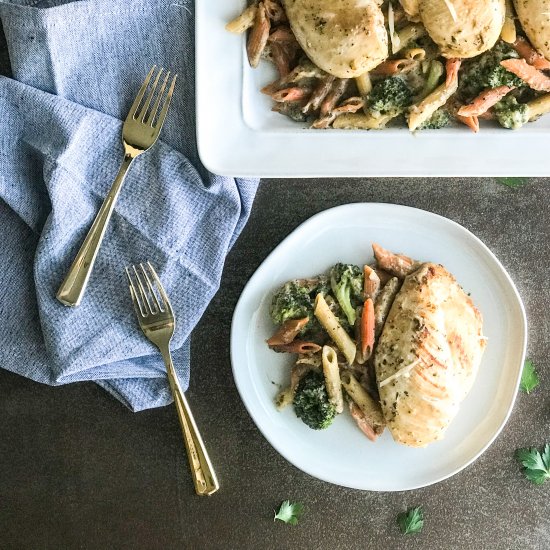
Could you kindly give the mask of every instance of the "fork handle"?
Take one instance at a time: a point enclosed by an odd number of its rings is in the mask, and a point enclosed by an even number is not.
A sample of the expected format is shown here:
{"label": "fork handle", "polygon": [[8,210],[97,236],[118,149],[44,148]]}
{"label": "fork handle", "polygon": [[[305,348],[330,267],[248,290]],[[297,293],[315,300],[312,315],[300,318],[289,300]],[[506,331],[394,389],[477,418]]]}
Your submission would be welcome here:
{"label": "fork handle", "polygon": [[169,349],[161,349],[168,375],[168,378],[173,395],[176,408],[182,429],[186,448],[196,493],[201,496],[210,495],[219,490],[219,484],[214,470],[202,439],[182,389],[179,383],[172,361]]}
{"label": "fork handle", "polygon": [[128,169],[135,156],[126,153],[117,175],[87,235],[67,273],[56,295],[57,299],[66,306],[79,306],[87,285],[100,247],[122,185]]}

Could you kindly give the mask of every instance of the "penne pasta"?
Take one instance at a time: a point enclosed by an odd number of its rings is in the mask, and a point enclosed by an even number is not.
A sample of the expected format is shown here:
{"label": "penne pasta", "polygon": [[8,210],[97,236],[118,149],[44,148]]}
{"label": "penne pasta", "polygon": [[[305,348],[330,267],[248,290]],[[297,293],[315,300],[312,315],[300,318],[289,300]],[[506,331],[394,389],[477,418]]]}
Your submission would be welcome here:
{"label": "penne pasta", "polygon": [[447,101],[456,91],[458,87],[458,78],[449,85],[445,82],[439,86],[423,100],[418,104],[413,106],[410,111],[408,119],[409,130],[414,131],[431,117],[435,111],[444,105]]}
{"label": "penne pasta", "polygon": [[362,97],[366,97],[372,89],[372,84],[370,74],[367,72],[355,78],[355,81],[359,92]]}
{"label": "penne pasta", "polygon": [[335,79],[335,77],[331,75],[327,75],[321,79],[319,83],[312,93],[310,97],[308,102],[303,109],[303,113],[308,113],[317,111],[320,108],[321,104],[331,89]]}
{"label": "penne pasta", "polygon": [[426,30],[422,24],[418,23],[413,23],[396,32],[399,40],[399,46],[393,52],[394,54],[403,49],[411,42],[425,35],[426,35]]}
{"label": "penne pasta", "polygon": [[403,54],[404,58],[416,61],[423,61],[426,57],[426,51],[422,48],[416,47],[418,48],[411,48],[404,51]]}
{"label": "penne pasta", "polygon": [[305,342],[301,340],[293,340],[292,342],[284,344],[270,346],[274,351],[284,353],[296,353],[300,354],[315,353],[321,350],[321,346],[318,345],[312,342]]}
{"label": "penne pasta", "polygon": [[384,325],[396,295],[399,289],[399,279],[396,277],[392,277],[384,286],[379,293],[374,304],[375,324],[375,336],[378,337],[382,331]]}
{"label": "penne pasta", "polygon": [[341,98],[344,94],[349,83],[349,79],[336,79],[333,83],[330,90],[324,99],[321,104],[320,109],[321,116],[324,116],[331,112]]}
{"label": "penne pasta", "polygon": [[376,433],[380,433],[384,430],[385,423],[380,404],[374,400],[351,373],[347,372],[343,372],[341,376],[341,382],[346,392],[353,401],[359,407],[365,418],[373,428]]}
{"label": "penne pasta", "polygon": [[316,296],[314,314],[321,324],[325,329],[330,337],[336,344],[350,365],[352,364],[355,358],[356,350],[356,345],[343,328],[334,314],[330,309],[322,293],[320,293]]}
{"label": "penne pasta", "polygon": [[549,112],[550,112],[550,93],[542,96],[527,103],[528,112],[528,116],[531,121],[536,119],[540,116]]}
{"label": "penne pasta", "polygon": [[253,4],[245,9],[240,15],[228,23],[225,27],[227,31],[238,34],[242,34],[243,33],[253,26],[256,17],[257,5]]}
{"label": "penne pasta", "polygon": [[346,113],[336,118],[333,124],[333,128],[344,129],[358,129],[371,130],[384,128],[387,123],[395,117],[391,115],[384,115],[380,117],[375,117],[370,114],[350,113]]}
{"label": "penne pasta", "polygon": [[270,22],[266,15],[266,11],[263,3],[260,3],[255,11],[254,23],[249,34],[247,44],[247,52],[249,63],[254,68],[258,66],[260,59],[268,40],[270,29]]}
{"label": "penne pasta", "polygon": [[280,410],[293,403],[295,391],[291,386],[289,386],[277,394],[275,401],[276,409]]}
{"label": "penne pasta", "polygon": [[382,63],[370,72],[375,75],[382,76],[390,76],[410,70],[416,63],[413,59],[395,59],[391,60],[388,60]]}
{"label": "penne pasta", "polygon": [[342,388],[340,378],[340,372],[338,364],[336,351],[332,347],[325,345],[322,350],[322,360],[323,372],[325,379],[325,384],[329,400],[334,406],[337,413],[343,412],[343,399]]}
{"label": "penne pasta", "polygon": [[508,43],[513,44],[516,40],[516,28],[514,18],[515,14],[514,9],[512,4],[512,0],[505,0],[505,18],[503,26],[501,31],[501,35],[502,40]]}

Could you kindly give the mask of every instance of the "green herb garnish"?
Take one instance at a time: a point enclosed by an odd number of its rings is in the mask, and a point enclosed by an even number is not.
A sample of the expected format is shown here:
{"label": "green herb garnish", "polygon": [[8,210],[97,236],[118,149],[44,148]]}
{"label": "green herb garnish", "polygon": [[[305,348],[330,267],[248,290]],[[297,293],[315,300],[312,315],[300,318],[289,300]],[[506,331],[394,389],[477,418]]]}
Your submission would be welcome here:
{"label": "green herb garnish", "polygon": [[539,379],[533,363],[531,360],[527,359],[524,364],[523,370],[521,376],[520,389],[528,394],[540,384]]}
{"label": "green herb garnish", "polygon": [[303,511],[303,505],[300,503],[292,503],[288,500],[284,500],[280,506],[279,510],[274,517],[274,521],[277,519],[291,525],[297,525],[299,517]]}
{"label": "green herb garnish", "polygon": [[424,524],[424,520],[422,508],[420,506],[418,507],[411,508],[406,512],[399,514],[397,519],[400,529],[403,534],[409,534],[416,533],[420,532]]}
{"label": "green herb garnish", "polygon": [[526,478],[535,484],[540,485],[544,483],[550,476],[550,444],[546,444],[541,454],[536,448],[526,448],[518,449],[515,454],[516,458],[523,466],[523,472]]}

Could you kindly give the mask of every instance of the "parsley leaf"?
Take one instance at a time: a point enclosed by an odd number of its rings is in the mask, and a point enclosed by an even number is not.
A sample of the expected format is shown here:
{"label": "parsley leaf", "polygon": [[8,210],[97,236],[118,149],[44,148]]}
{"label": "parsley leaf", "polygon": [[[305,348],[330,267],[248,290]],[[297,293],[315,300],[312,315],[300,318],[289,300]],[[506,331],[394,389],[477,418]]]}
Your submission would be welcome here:
{"label": "parsley leaf", "polygon": [[403,534],[410,534],[420,532],[423,527],[424,521],[422,508],[420,506],[418,507],[411,508],[406,512],[399,514],[397,519],[400,529]]}
{"label": "parsley leaf", "polygon": [[288,500],[284,500],[280,506],[279,510],[274,517],[274,521],[277,519],[284,522],[295,526],[298,522],[299,517],[303,511],[303,505],[300,503],[292,503]]}
{"label": "parsley leaf", "polygon": [[545,480],[550,478],[550,444],[546,444],[541,453],[535,448],[526,448],[518,449],[515,454],[516,458],[522,465],[524,467],[523,472],[527,479],[538,485],[543,484]]}
{"label": "parsley leaf", "polygon": [[529,181],[527,177],[500,177],[496,178],[497,183],[505,185],[512,188],[518,188],[525,184]]}
{"label": "parsley leaf", "polygon": [[523,370],[521,376],[520,389],[528,394],[539,385],[539,379],[532,361],[527,359],[524,364]]}

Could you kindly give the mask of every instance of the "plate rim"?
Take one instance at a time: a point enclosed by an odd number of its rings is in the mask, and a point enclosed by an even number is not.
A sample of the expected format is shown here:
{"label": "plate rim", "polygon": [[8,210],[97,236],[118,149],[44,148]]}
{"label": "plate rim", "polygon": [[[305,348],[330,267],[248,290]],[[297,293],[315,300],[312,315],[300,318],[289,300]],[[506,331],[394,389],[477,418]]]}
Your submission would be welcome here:
{"label": "plate rim", "polygon": [[[483,241],[472,232],[457,222],[439,214],[418,208],[390,203],[370,202],[355,202],[336,206],[320,211],[302,222],[282,239],[272,251],[264,258],[246,283],[241,292],[232,316],[230,338],[230,356],[233,378],[241,400],[256,427],[276,452],[296,468],[308,475],[328,483],[357,490],[383,492],[411,491],[439,483],[457,474],[475,462],[493,443],[500,434],[507,423],[513,410],[517,398],[522,369],[525,360],[528,340],[528,324],[525,308],[517,287],[507,271],[495,255]],[[453,226],[475,240],[489,256],[508,285],[521,313],[520,325],[521,333],[521,361],[514,385],[514,391],[506,413],[494,433],[476,454],[457,468],[426,483],[413,484],[400,488],[368,488],[355,485],[339,483],[322,475],[308,471],[292,459],[287,454],[276,441],[256,420],[244,396],[239,382],[240,376],[238,372],[236,352],[238,346],[236,330],[237,321],[240,310],[244,308],[248,291],[253,285],[258,273],[267,260],[276,254],[281,247],[298,231],[328,213],[333,213],[338,210],[344,210],[350,207],[366,207],[382,207],[400,210],[415,211],[438,219]]]}

